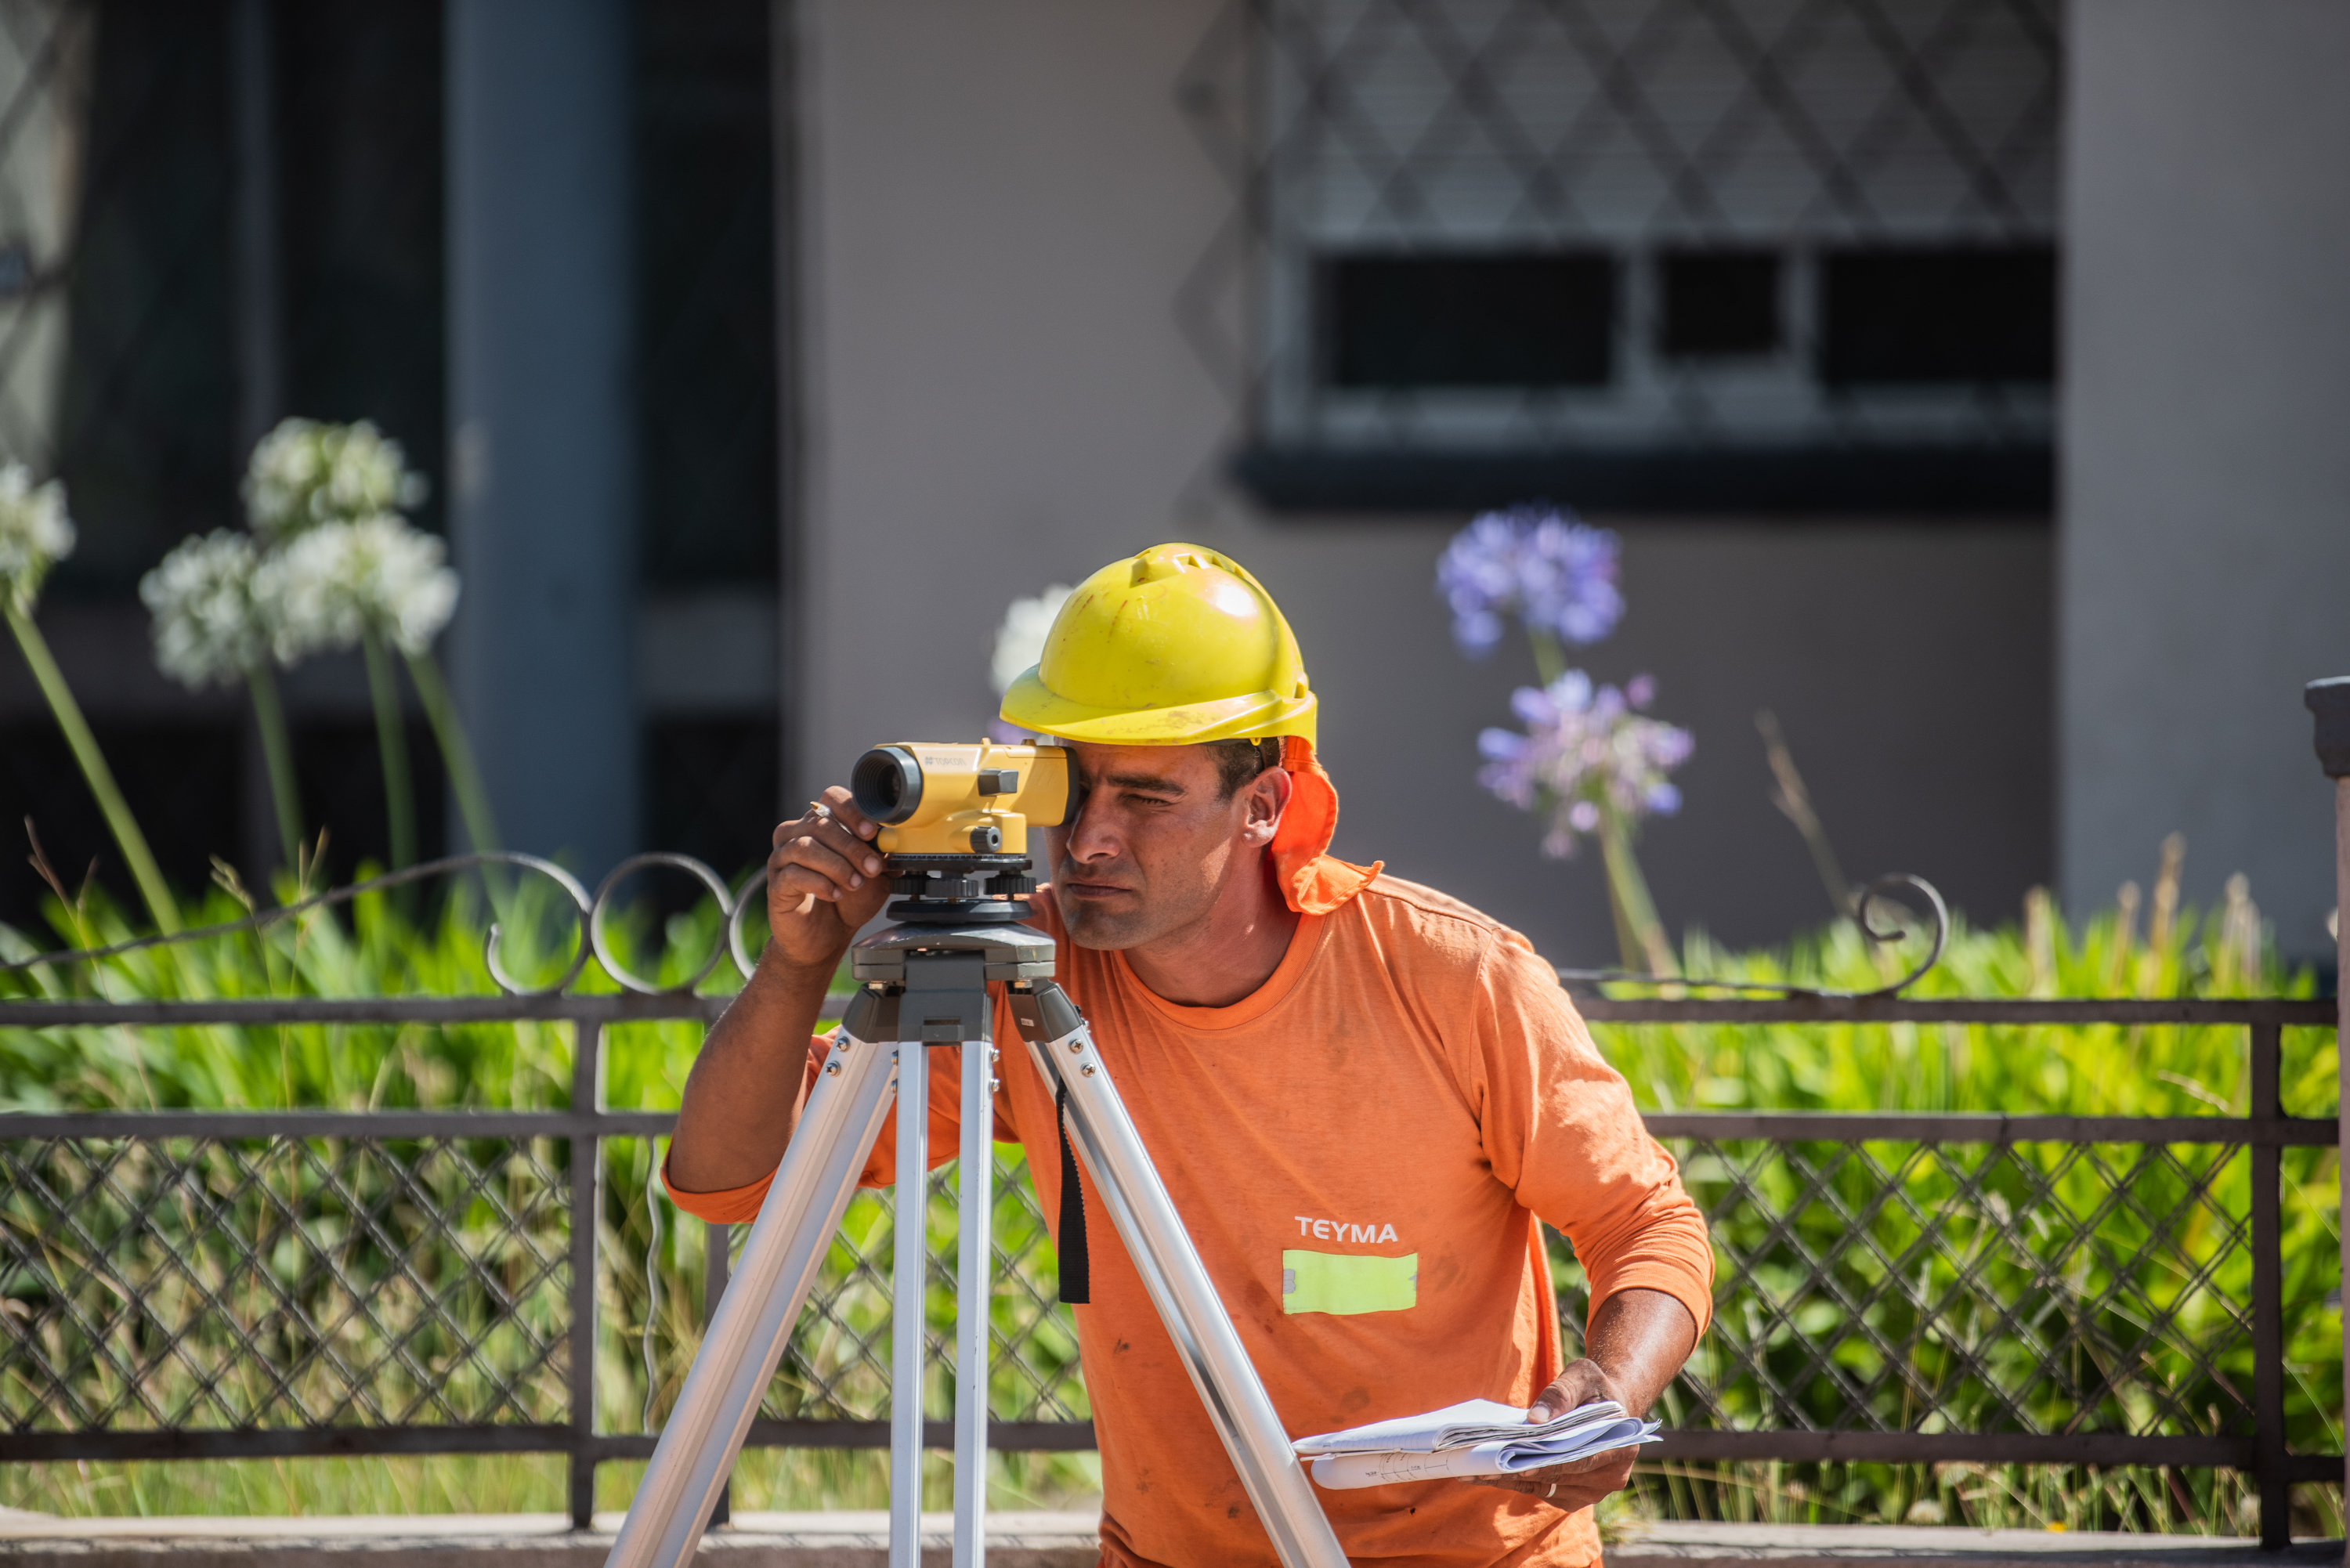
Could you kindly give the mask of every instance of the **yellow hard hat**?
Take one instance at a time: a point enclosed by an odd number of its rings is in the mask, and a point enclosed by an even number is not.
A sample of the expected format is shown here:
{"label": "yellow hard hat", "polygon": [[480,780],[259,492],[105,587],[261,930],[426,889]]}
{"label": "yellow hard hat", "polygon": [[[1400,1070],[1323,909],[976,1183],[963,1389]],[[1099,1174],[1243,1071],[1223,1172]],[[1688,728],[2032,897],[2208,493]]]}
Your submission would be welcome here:
{"label": "yellow hard hat", "polygon": [[1178,744],[1291,735],[1315,740],[1316,706],[1293,632],[1268,593],[1246,570],[1220,553],[1186,544],[1167,544],[1104,567],[1080,585],[1059,612],[1046,637],[1041,661],[1014,680],[1003,699],[1002,718],[1029,731],[1076,741],[1131,744]]}

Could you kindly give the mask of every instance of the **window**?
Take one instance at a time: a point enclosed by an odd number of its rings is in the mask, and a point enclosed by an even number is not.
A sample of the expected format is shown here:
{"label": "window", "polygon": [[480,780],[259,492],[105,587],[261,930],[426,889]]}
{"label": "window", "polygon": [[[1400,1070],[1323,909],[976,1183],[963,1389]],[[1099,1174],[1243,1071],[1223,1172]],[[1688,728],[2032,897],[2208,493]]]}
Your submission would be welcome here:
{"label": "window", "polygon": [[1610,379],[1615,263],[1604,254],[1530,254],[1343,256],[1328,262],[1326,362],[1330,384],[1341,388],[1536,387],[1601,386]]}
{"label": "window", "polygon": [[[1197,57],[1179,96],[1233,183],[1239,223],[1201,262],[1180,305],[1195,340],[1245,400],[1251,440],[1243,475],[1278,505],[1276,472],[1313,469],[1317,504],[1381,505],[1382,495],[1332,487],[1340,467],[1482,462],[1522,485],[1549,455],[1684,478],[1709,461],[1769,456],[1771,504],[1808,507],[1804,453],[1850,470],[1816,492],[1857,508],[1898,504],[1902,472],[1953,506],[2045,508],[2053,472],[2056,184],[2061,69],[2058,0],[1629,0],[1565,5],[1536,0],[1267,0],[1232,9]],[[1988,492],[1952,481],[1979,457],[2004,476]]]}
{"label": "window", "polygon": [[1701,358],[1772,354],[1782,347],[1781,258],[1776,252],[1757,250],[1669,252],[1659,259],[1658,274],[1660,295],[1659,352],[1669,358]]}
{"label": "window", "polygon": [[2054,374],[2056,258],[2051,247],[2012,249],[1868,249],[1831,253],[1823,263],[1819,379],[1829,387],[2053,381]]}

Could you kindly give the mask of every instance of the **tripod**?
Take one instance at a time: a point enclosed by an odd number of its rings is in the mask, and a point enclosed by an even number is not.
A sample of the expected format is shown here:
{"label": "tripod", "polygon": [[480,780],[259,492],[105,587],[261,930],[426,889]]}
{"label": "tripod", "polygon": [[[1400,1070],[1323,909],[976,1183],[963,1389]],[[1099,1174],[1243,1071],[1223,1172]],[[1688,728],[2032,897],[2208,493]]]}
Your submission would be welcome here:
{"label": "tripod", "polygon": [[1056,1106],[1065,1095],[1072,1137],[1285,1568],[1344,1568],[1346,1559],[1223,1306],[1074,1004],[1053,980],[1053,939],[1020,922],[1016,902],[951,896],[981,891],[976,882],[892,904],[901,921],[857,942],[851,973],[862,985],[845,1017],[610,1555],[607,1568],[683,1568],[702,1534],[896,1093],[898,1189],[893,1283],[889,1568],[919,1568],[929,1080],[923,1052],[937,1044],[962,1051],[952,1563],[978,1568],[984,1557],[993,1064],[992,981],[1005,982],[1019,1032]]}

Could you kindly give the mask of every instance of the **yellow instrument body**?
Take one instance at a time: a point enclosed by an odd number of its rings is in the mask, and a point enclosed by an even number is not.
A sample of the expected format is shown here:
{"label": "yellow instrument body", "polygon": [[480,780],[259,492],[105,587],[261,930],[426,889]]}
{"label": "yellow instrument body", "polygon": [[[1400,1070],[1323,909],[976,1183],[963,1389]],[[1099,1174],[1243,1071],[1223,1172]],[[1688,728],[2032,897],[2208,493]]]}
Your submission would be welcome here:
{"label": "yellow instrument body", "polygon": [[860,758],[852,774],[852,792],[859,810],[881,826],[874,844],[882,853],[897,855],[1028,854],[1028,827],[1064,826],[1074,796],[1069,753],[1066,746],[1032,744],[897,742],[873,748]]}

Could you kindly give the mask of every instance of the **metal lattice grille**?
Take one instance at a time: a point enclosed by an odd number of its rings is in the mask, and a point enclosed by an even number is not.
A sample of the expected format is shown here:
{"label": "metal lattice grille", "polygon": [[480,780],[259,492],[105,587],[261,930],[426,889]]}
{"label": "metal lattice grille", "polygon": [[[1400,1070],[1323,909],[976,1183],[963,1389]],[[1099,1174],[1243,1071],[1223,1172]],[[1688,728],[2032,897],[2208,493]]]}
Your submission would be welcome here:
{"label": "metal lattice grille", "polygon": [[[770,1419],[824,1422],[886,1420],[889,1415],[891,1287],[896,1194],[863,1191],[853,1199],[761,1410]],[[995,1160],[990,1417],[1000,1422],[1082,1421],[1089,1416],[1070,1314],[1055,1301],[1056,1255],[1018,1150],[999,1146]],[[952,1405],[956,1174],[950,1167],[935,1177],[930,1202],[926,1401],[931,1416],[944,1417]],[[698,1331],[671,1329],[656,1355],[665,1387],[647,1430],[665,1414],[698,1340]],[[737,1228],[733,1243],[739,1249],[747,1228]]]}
{"label": "metal lattice grille", "polygon": [[[1841,246],[2050,246],[2056,234],[2062,57],[2057,0],[1253,0],[1218,26],[1187,73],[1183,101],[1242,197],[1242,213],[1187,290],[1184,313],[1198,343],[1251,403],[1255,439],[1276,445],[1451,448],[1898,441],[1978,442],[2046,439],[2051,405],[2046,389],[2014,384],[1862,391],[1823,383],[1823,255]],[[1614,262],[1612,371],[1603,385],[1567,390],[1350,390],[1332,384],[1329,262],[1353,254],[1598,253]],[[1662,350],[1664,253],[1729,246],[1775,259],[1777,347],[1731,362],[1679,359]]]}
{"label": "metal lattice grille", "polygon": [[[891,1255],[896,1205],[892,1195],[861,1195],[853,1207],[763,1410],[770,1417],[879,1420],[889,1416]],[[1076,1366],[1075,1336],[1068,1314],[1054,1301],[1054,1252],[1021,1158],[1000,1150],[995,1162],[994,1285],[990,1357],[992,1418],[1004,1421],[1082,1420],[1089,1412]],[[929,1216],[926,1404],[930,1414],[943,1417],[952,1408],[956,1175],[949,1168],[933,1182]]]}
{"label": "metal lattice grille", "polygon": [[1688,1185],[1707,1210],[1723,1264],[1717,1327],[1682,1382],[1689,1424],[1718,1427],[2054,1433],[2249,1433],[2251,1345],[2247,1161],[2241,1146],[1691,1144],[1684,1152]]}
{"label": "metal lattice grille", "polygon": [[[563,1419],[567,1337],[566,1179],[549,1147],[524,1140],[54,1139],[0,1144],[0,1266],[8,1345],[0,1417],[14,1431],[546,1423]],[[1716,1324],[1676,1389],[1675,1426],[1762,1429],[2159,1434],[2247,1432],[2251,1422],[2248,1161],[2241,1145],[1936,1145],[1690,1141],[1680,1146],[1686,1183],[1707,1211],[1720,1256]],[[879,1420],[888,1417],[891,1194],[856,1198],[763,1410],[779,1420]],[[1087,1413],[1069,1319],[1053,1300],[1054,1251],[1017,1154],[998,1158],[992,1414],[1004,1422],[1083,1419]],[[951,1172],[931,1198],[931,1398],[941,1414],[951,1400],[954,1193]],[[671,1393],[699,1336],[670,1321],[658,1369]]]}
{"label": "metal lattice grille", "polygon": [[567,1405],[568,1227],[564,1187],[548,1148],[521,1140],[59,1139],[0,1142],[0,1422],[11,1430],[147,1430],[552,1423]]}
{"label": "metal lattice grille", "polygon": [[[726,1231],[683,1221],[660,1189],[654,1160],[673,1113],[598,1107],[611,1028],[717,1017],[720,996],[6,1002],[0,1028],[538,1023],[577,1030],[567,1109],[15,1113],[0,1124],[0,1458],[11,1461],[459,1451],[568,1452],[573,1518],[589,1519],[598,1463],[649,1454],[700,1341]],[[2230,1468],[2257,1477],[2265,1524],[2281,1534],[2290,1485],[2340,1476],[2336,1122],[2285,1115],[2279,1089],[2282,1029],[2329,1027],[2331,1002],[2280,1001],[2010,1002],[1858,1002],[1877,1022],[2234,1026],[2250,1033],[2245,1116],[1744,1112],[1652,1113],[1648,1127],[1674,1151],[1716,1246],[1715,1324],[1660,1404],[1667,1459]],[[751,1438],[795,1448],[877,1447],[887,1428],[893,1193],[855,1195]],[[1054,1302],[1056,1258],[1017,1150],[997,1149],[990,1407],[999,1447],[1028,1450],[1093,1447],[1070,1314]],[[928,1215],[926,1415],[951,1410],[955,1196],[951,1168],[935,1177]],[[1817,1002],[1583,1001],[1598,1021],[1818,1023]],[[1571,1251],[1556,1242],[1552,1264],[1571,1355],[1589,1305]]]}

